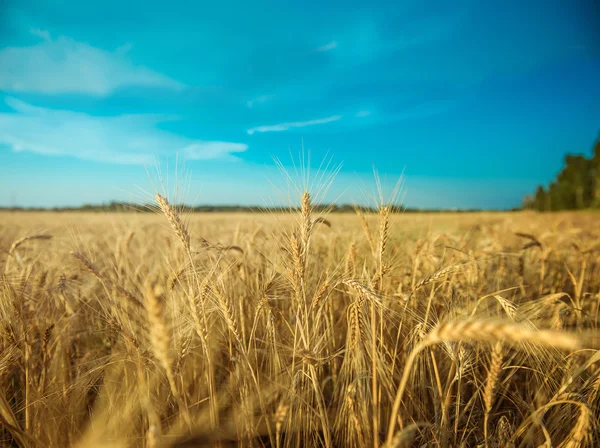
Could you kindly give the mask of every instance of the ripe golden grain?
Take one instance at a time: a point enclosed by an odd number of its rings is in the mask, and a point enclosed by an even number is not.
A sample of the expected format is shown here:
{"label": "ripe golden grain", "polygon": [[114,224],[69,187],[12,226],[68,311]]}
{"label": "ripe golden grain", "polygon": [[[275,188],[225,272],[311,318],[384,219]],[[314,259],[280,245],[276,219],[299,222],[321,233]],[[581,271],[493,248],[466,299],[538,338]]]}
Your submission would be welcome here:
{"label": "ripe golden grain", "polygon": [[[596,245],[595,216],[583,214],[539,215],[528,213],[392,215],[393,207],[381,206],[375,216],[336,214],[322,216],[317,193],[300,190],[294,214],[183,214],[162,195],[155,197],[161,214],[1,213],[0,248],[0,349],[0,444],[26,446],[256,446],[292,447],[449,446],[530,446],[591,447],[598,433],[600,378],[598,346],[600,271]],[[15,239],[14,235],[37,235],[32,229],[51,228],[54,238]],[[513,229],[525,229],[528,248],[516,247]]]}

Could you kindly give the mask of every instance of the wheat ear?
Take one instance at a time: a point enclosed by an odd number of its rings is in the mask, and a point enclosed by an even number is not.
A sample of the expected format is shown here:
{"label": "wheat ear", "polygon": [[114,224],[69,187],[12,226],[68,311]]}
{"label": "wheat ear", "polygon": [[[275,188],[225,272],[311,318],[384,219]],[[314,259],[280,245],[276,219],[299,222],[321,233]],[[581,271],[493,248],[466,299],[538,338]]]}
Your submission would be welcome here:
{"label": "wheat ear", "polygon": [[496,387],[502,367],[503,354],[502,343],[498,341],[494,346],[491,357],[491,359],[485,387],[483,395],[485,408],[484,411],[484,437],[487,447],[488,441],[488,422],[493,403],[495,396]]}
{"label": "wheat ear", "polygon": [[575,335],[562,332],[546,330],[535,330],[521,325],[490,320],[465,320],[463,321],[453,321],[440,325],[427,335],[412,351],[407,359],[404,371],[399,385],[393,405],[388,428],[386,443],[391,443],[399,413],[400,406],[405,388],[408,380],[412,365],[420,352],[427,347],[442,342],[458,341],[471,342],[491,342],[502,341],[513,344],[526,343],[533,343],[566,350],[575,350],[581,346],[581,342]]}
{"label": "wheat ear", "polygon": [[156,200],[161,210],[167,219],[170,225],[187,251],[190,251],[191,241],[190,235],[178,212],[170,205],[167,199],[158,193],[156,193]]}
{"label": "wheat ear", "polygon": [[172,365],[172,358],[169,351],[171,343],[171,333],[166,318],[164,306],[164,300],[159,287],[147,286],[145,295],[147,316],[150,327],[150,340],[153,352],[155,356],[165,371],[169,384],[172,393],[177,402],[179,408],[186,423],[191,426],[191,422],[188,409],[181,398],[175,383]]}
{"label": "wheat ear", "polygon": [[52,238],[52,236],[47,234],[39,234],[35,235],[32,235],[24,237],[21,238],[14,241],[9,250],[9,255],[13,255],[18,247],[25,243],[25,242],[33,240],[47,240]]}

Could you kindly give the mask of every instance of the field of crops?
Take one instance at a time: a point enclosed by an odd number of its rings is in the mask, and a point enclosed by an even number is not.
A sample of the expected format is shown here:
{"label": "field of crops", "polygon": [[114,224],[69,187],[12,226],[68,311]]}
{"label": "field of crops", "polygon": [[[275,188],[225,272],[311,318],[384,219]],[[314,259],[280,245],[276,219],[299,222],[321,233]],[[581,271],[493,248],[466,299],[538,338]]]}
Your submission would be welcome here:
{"label": "field of crops", "polygon": [[401,214],[382,206],[379,213],[316,214],[307,193],[298,199],[298,210],[288,214],[180,214],[161,196],[157,196],[157,213],[105,213],[0,212],[0,386],[0,443],[4,446],[44,447],[191,447],[195,446],[344,447],[517,447],[570,447],[599,446],[600,360],[596,331],[599,321],[600,255],[598,215],[581,213],[539,214],[531,212],[464,214]]}

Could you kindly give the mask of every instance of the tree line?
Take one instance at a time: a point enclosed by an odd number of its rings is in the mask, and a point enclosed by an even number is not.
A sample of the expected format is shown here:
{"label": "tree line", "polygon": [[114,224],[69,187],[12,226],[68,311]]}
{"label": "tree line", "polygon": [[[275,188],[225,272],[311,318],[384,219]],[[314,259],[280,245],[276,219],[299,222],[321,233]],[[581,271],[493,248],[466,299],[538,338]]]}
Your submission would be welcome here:
{"label": "tree line", "polygon": [[594,145],[591,157],[569,154],[565,156],[564,166],[550,185],[546,187],[539,185],[534,195],[526,196],[523,202],[523,208],[541,211],[549,211],[570,210],[594,208],[600,208],[600,135]]}
{"label": "tree line", "polygon": [[[138,204],[114,201],[104,204],[85,204],[81,206],[53,207],[46,208],[40,207],[0,207],[0,211],[23,211],[42,212],[46,211],[63,212],[122,212],[147,213],[156,211],[156,204]],[[184,204],[173,204],[182,213],[245,212],[274,213],[295,213],[299,211],[298,207],[282,206],[274,206],[266,207],[262,206],[226,205],[202,205],[192,206]],[[466,209],[434,209],[406,207],[400,204],[394,207],[394,211],[405,213],[469,213],[485,211],[492,212],[498,212],[503,210],[492,209],[488,210],[472,208]],[[357,205],[353,204],[314,204],[312,208],[315,212],[354,213]],[[360,205],[359,208],[362,213],[378,213],[378,207]],[[519,211],[518,207],[509,211]]]}

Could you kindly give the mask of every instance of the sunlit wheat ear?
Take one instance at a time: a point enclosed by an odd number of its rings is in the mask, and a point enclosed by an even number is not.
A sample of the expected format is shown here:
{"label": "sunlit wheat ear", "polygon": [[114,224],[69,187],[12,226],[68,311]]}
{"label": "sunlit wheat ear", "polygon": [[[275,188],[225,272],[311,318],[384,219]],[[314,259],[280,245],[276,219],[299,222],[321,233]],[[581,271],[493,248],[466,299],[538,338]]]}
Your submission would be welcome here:
{"label": "sunlit wheat ear", "polygon": [[446,323],[441,325],[431,332],[424,341],[429,345],[444,341],[457,341],[474,342],[483,341],[490,342],[501,341],[514,344],[529,343],[573,351],[581,347],[581,340],[577,335],[558,331],[536,330],[521,325],[491,320],[466,320]]}
{"label": "sunlit wheat ear", "polygon": [[592,434],[591,429],[594,416],[589,407],[585,404],[581,403],[579,407],[579,416],[575,425],[567,436],[565,441],[559,446],[566,448],[580,448],[587,445],[591,440]]}
{"label": "sunlit wheat ear", "polygon": [[491,411],[495,394],[496,387],[502,366],[503,353],[502,348],[502,342],[496,342],[493,349],[489,369],[485,388],[483,396],[484,397],[485,410],[487,414]]}
{"label": "sunlit wheat ear", "polygon": [[132,293],[119,285],[117,285],[112,281],[101,274],[97,267],[92,262],[79,252],[71,252],[72,256],[79,261],[82,266],[98,280],[106,286],[112,288],[113,293],[115,293],[127,299],[129,304],[133,305],[137,308],[142,308],[143,306],[142,302]]}
{"label": "sunlit wheat ear", "polygon": [[170,328],[166,316],[164,299],[161,288],[157,286],[148,285],[144,295],[148,321],[150,328],[150,340],[153,353],[156,358],[164,370],[166,374],[172,394],[176,400],[180,412],[189,427],[191,423],[188,408],[183,401],[176,386],[173,369],[173,361],[170,350],[172,337]]}
{"label": "sunlit wheat ear", "polygon": [[197,300],[194,294],[187,294],[188,305],[190,310],[195,331],[201,340],[205,351],[207,355],[209,354],[208,343],[209,333],[207,322],[207,318],[205,310],[207,300],[211,291],[210,285],[209,284],[210,276],[206,276],[200,285],[199,292],[199,298]]}
{"label": "sunlit wheat ear", "polygon": [[28,241],[35,240],[48,240],[52,238],[52,235],[46,234],[39,234],[33,235],[23,237],[18,239],[13,242],[8,252],[10,255],[14,255],[15,251],[22,245]]}
{"label": "sunlit wheat ear", "polygon": [[148,321],[150,328],[150,334],[152,349],[155,356],[165,370],[170,373],[172,361],[170,351],[169,352],[171,340],[170,330],[167,324],[165,313],[164,300],[161,296],[160,288],[151,286],[148,286],[144,297]]}
{"label": "sunlit wheat ear", "polygon": [[522,250],[525,250],[529,248],[536,246],[543,250],[543,246],[535,236],[527,233],[517,232],[516,231],[515,235],[522,238],[528,239],[530,242],[526,244],[522,247]]}
{"label": "sunlit wheat ear", "polygon": [[436,281],[456,272],[460,271],[466,264],[457,264],[445,267],[437,271],[422,278],[415,286],[410,295],[412,296],[415,292],[428,284]]}
{"label": "sunlit wheat ear", "polygon": [[488,419],[494,403],[496,388],[502,367],[503,353],[501,342],[496,342],[493,349],[485,387],[483,394],[484,403],[485,407],[484,412],[484,429],[485,439],[488,440]]}
{"label": "sunlit wheat ear", "polygon": [[44,356],[49,356],[48,347],[49,342],[52,335],[52,332],[55,327],[55,323],[52,323],[45,329],[41,343],[41,350]]}
{"label": "sunlit wheat ear", "polygon": [[97,267],[89,260],[85,256],[78,252],[71,252],[71,255],[81,263],[85,269],[100,281],[104,283],[105,279],[101,274]]}
{"label": "sunlit wheat ear", "polygon": [[281,441],[282,429],[285,421],[286,421],[289,409],[289,405],[285,404],[283,400],[279,404],[275,413],[276,437],[276,445],[277,447],[281,446]]}
{"label": "sunlit wheat ear", "polygon": [[190,251],[191,240],[190,235],[186,226],[182,220],[179,214],[169,203],[167,199],[158,193],[156,193],[156,200],[161,210],[167,219],[171,227],[183,245],[186,251]]}
{"label": "sunlit wheat ear", "polygon": [[368,242],[371,249],[372,253],[375,253],[376,245],[365,218],[359,206],[354,207],[355,212],[358,217]]}
{"label": "sunlit wheat ear", "polygon": [[587,397],[589,402],[593,404],[597,401],[600,396],[600,373],[597,371],[595,374],[595,378],[592,377],[593,379],[591,383],[589,392]]}
{"label": "sunlit wheat ear", "polygon": [[514,321],[517,319],[517,306],[508,300],[497,294],[495,294],[494,297],[498,302],[509,318]]}
{"label": "sunlit wheat ear", "polygon": [[321,302],[327,297],[328,290],[330,286],[329,279],[325,279],[319,286],[314,295],[313,298],[311,306],[314,308],[318,307]]}
{"label": "sunlit wheat ear", "polygon": [[159,445],[160,432],[159,428],[157,424],[150,424],[147,431],[146,442],[147,444],[147,448],[155,448]]}
{"label": "sunlit wheat ear", "polygon": [[501,341],[505,343],[516,344],[531,343],[560,349],[573,351],[581,346],[581,341],[576,335],[562,332],[545,330],[535,330],[521,325],[490,320],[470,320],[452,321],[441,325],[433,330],[413,349],[408,358],[400,382],[393,405],[388,428],[387,443],[391,442],[394,432],[402,399],[414,361],[419,353],[424,349],[430,346],[444,341],[483,342],[492,342]]}
{"label": "sunlit wheat ear", "polygon": [[346,257],[345,271],[346,275],[351,276],[355,276],[356,258],[356,246],[354,242],[352,242],[348,250]]}
{"label": "sunlit wheat ear", "polygon": [[304,278],[305,270],[305,266],[303,262],[303,251],[302,242],[295,231],[290,235],[290,251],[292,258],[293,265],[292,268],[292,276],[295,280],[295,286],[298,287],[299,285],[298,283]]}
{"label": "sunlit wheat ear", "polygon": [[129,231],[123,243],[123,252],[126,253],[129,249],[131,242],[135,234],[135,232],[133,231]]}
{"label": "sunlit wheat ear", "polygon": [[374,303],[378,305],[382,305],[382,297],[373,291],[356,280],[352,279],[345,279],[341,282],[348,286],[358,294],[360,300],[368,299]]}
{"label": "sunlit wheat ear", "polygon": [[42,271],[40,275],[38,277],[37,284],[37,288],[39,289],[43,289],[45,286],[47,278],[48,272],[49,271]]}
{"label": "sunlit wheat ear", "polygon": [[396,433],[392,439],[390,443],[386,443],[382,448],[410,448],[417,433],[419,429],[419,425],[415,424],[411,424]]}
{"label": "sunlit wheat ear", "polygon": [[385,254],[388,242],[389,237],[390,221],[389,223],[390,214],[390,210],[388,206],[381,206],[379,212],[380,225],[379,232],[379,246],[378,250],[380,258]]}
{"label": "sunlit wheat ear", "polygon": [[238,349],[242,350],[243,346],[239,331],[239,329],[233,310],[233,305],[226,293],[218,289],[217,288],[216,293],[218,299],[218,303],[228,328],[234,339],[238,347]]}
{"label": "sunlit wheat ear", "polygon": [[589,445],[597,428],[597,423],[595,420],[594,414],[583,396],[578,393],[566,393],[556,396],[556,402],[562,402],[577,405],[579,412],[576,422],[559,447],[564,448],[580,448]]}
{"label": "sunlit wheat ear", "polygon": [[301,207],[301,215],[302,219],[301,226],[301,237],[304,255],[305,259],[306,257],[310,238],[312,231],[313,222],[311,217],[312,213],[312,207],[310,194],[306,191],[302,194]]}
{"label": "sunlit wheat ear", "polygon": [[507,448],[511,446],[510,441],[513,433],[513,429],[507,417],[503,415],[499,418],[496,429],[495,434],[498,442],[498,446]]}
{"label": "sunlit wheat ear", "polygon": [[366,441],[363,432],[363,426],[359,418],[358,411],[358,404],[356,399],[357,393],[357,389],[355,384],[350,384],[347,388],[345,396],[345,406],[348,413],[349,418],[355,434],[358,439],[358,445],[361,447],[366,447]]}
{"label": "sunlit wheat ear", "polygon": [[169,291],[173,291],[177,286],[180,282],[181,284],[183,275],[188,267],[188,266],[189,265],[185,264],[177,270],[172,272],[167,279],[167,283]]}
{"label": "sunlit wheat ear", "polygon": [[322,224],[330,228],[332,227],[332,225],[330,221],[323,217],[318,217],[313,220],[312,225],[313,229],[316,224]]}
{"label": "sunlit wheat ear", "polygon": [[348,344],[350,351],[349,353],[355,353],[362,350],[365,339],[365,321],[363,309],[364,302],[364,298],[359,297],[359,298],[350,304],[347,311],[348,327]]}

